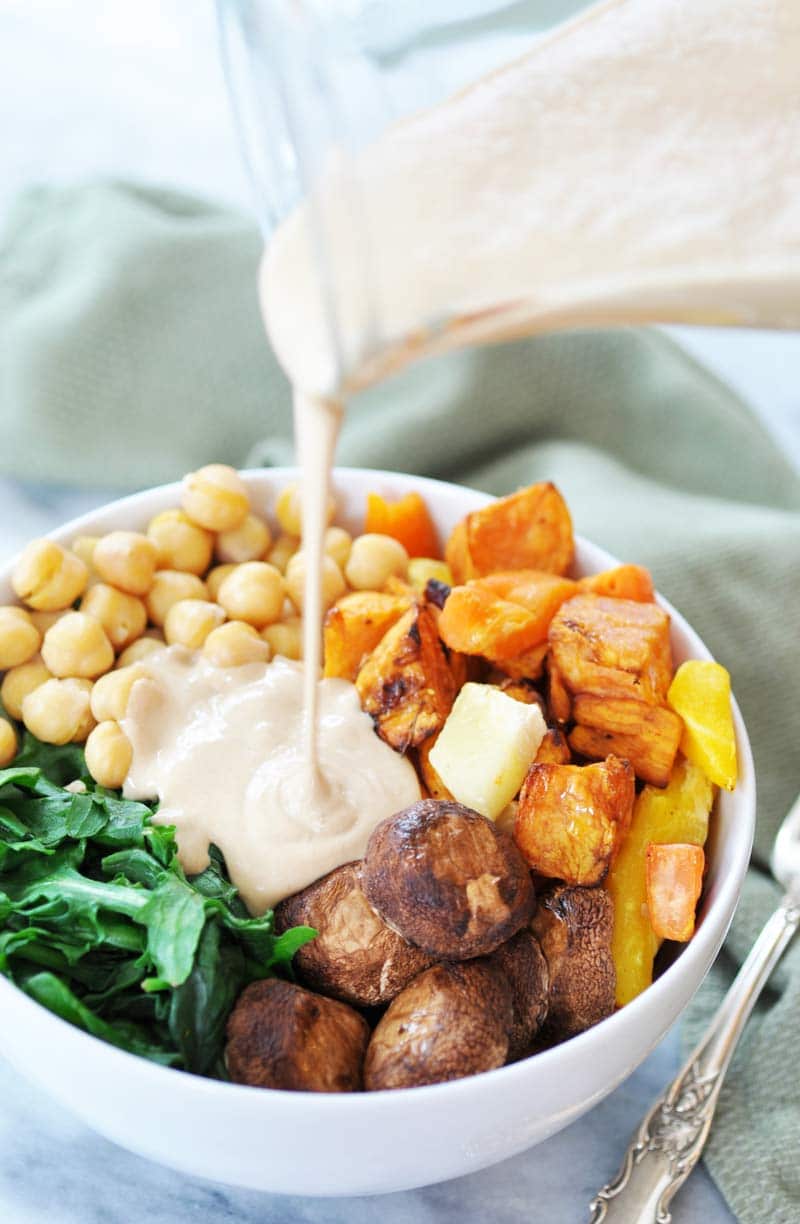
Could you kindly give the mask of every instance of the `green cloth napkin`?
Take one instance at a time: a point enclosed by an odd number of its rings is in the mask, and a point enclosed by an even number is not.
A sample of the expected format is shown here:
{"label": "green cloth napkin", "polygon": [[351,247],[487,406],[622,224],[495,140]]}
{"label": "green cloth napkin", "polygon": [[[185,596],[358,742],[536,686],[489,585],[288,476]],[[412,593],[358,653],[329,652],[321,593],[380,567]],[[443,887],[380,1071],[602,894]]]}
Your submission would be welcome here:
{"label": "green cloth napkin", "polygon": [[[755,748],[760,798],[754,865],[726,948],[683,1026],[687,1041],[696,1037],[779,894],[764,874],[773,835],[800,784],[797,638],[800,601],[800,479],[747,408],[728,390],[657,332],[623,331],[546,337],[432,360],[357,398],[350,407],[339,452],[340,463],[394,468],[469,483],[498,494],[546,476],[557,482],[570,502],[577,529],[624,558],[649,564],[662,591],[685,613],[730,672]],[[0,471],[35,480],[133,488],[168,480],[212,458],[238,464],[284,462],[292,456],[288,388],[264,341],[254,292],[260,241],[252,223],[220,208],[169,192],[109,183],[71,190],[34,189],[19,200],[0,246]],[[800,1220],[800,1065],[795,1044],[800,1002],[800,942],[791,949],[761,1002],[730,1072],[707,1154],[708,1167],[743,1224]]]}

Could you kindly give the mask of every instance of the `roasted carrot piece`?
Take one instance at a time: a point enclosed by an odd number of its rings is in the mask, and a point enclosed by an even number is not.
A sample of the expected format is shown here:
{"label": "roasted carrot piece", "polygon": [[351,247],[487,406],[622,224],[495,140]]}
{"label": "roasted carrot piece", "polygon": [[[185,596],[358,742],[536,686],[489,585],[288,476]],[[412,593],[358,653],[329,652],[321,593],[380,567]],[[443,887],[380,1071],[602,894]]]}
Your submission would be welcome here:
{"label": "roasted carrot piece", "polygon": [[562,604],[577,593],[578,585],[575,581],[542,571],[532,570],[521,570],[496,573],[477,580],[475,584],[502,598],[522,606],[536,616],[540,627],[540,641],[545,642],[551,620]]}
{"label": "roasted carrot piece", "polygon": [[646,849],[646,890],[648,911],[653,932],[658,938],[687,942],[694,934],[696,905],[701,892],[705,858],[703,848],[692,844],[651,844]]}
{"label": "roasted carrot piece", "polygon": [[446,558],[457,582],[506,570],[534,569],[556,574],[565,574],[574,556],[572,521],[564,499],[552,483],[542,482],[521,490],[468,515],[450,537],[446,550]]}
{"label": "roasted carrot piece", "polygon": [[543,674],[548,645],[545,641],[525,652],[509,659],[495,660],[495,667],[512,680],[539,680]]}
{"label": "roasted carrot piece", "polygon": [[396,502],[389,502],[377,493],[368,493],[365,523],[365,532],[388,535],[402,543],[411,557],[440,558],[441,547],[437,532],[425,502],[419,493],[411,492]]}
{"label": "roasted carrot piece", "polygon": [[651,573],[644,567],[633,564],[624,564],[606,571],[580,579],[578,585],[581,590],[605,596],[633,600],[639,602],[653,602],[655,598],[654,588]]}
{"label": "roasted carrot piece", "polygon": [[404,595],[395,595],[369,591],[357,591],[343,596],[327,613],[323,627],[324,677],[337,677],[354,681],[363,661],[375,648],[388,630],[410,608],[411,600]]}
{"label": "roasted carrot piece", "polygon": [[475,584],[453,587],[444,605],[439,622],[439,631],[443,641],[450,649],[472,655],[481,655],[493,661],[517,656],[524,653],[540,641],[540,626],[536,617],[520,605],[508,602]]}

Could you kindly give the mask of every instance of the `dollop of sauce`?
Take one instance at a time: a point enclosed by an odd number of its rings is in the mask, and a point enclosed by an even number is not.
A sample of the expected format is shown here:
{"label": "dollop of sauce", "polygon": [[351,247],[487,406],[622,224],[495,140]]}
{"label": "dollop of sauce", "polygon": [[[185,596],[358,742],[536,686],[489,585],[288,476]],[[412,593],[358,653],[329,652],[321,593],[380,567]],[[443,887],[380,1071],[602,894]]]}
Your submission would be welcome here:
{"label": "dollop of sauce", "polygon": [[415,802],[421,796],[414,767],[376,736],[370,717],[362,711],[355,687],[345,680],[325,679],[319,683],[317,748],[321,784],[310,791],[305,750],[303,665],[282,658],[231,668],[217,668],[196,653],[174,645],[149,657],[141,664],[148,674],[134,684],[122,726],[133,747],[133,761],[123,789],[125,797],[160,800],[155,822],[175,825],[179,859],[187,874],[199,873],[209,864],[208,847],[213,842],[223,852],[230,877],[251,913],[259,914],[344,863],[363,856],[371,830],[384,818]]}

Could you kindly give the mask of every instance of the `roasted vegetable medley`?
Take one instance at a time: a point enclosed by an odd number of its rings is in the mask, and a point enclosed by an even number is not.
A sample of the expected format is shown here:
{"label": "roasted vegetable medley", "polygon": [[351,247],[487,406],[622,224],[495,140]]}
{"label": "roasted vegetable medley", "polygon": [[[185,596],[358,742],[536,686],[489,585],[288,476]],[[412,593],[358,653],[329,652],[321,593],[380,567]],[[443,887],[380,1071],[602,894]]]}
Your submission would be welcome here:
{"label": "roasted vegetable medley", "polygon": [[186,478],[181,506],[157,515],[145,529],[76,539],[70,549],[42,540],[26,548],[11,577],[21,604],[0,608],[0,700],[0,916],[0,969],[41,1002],[89,1031],[158,1061],[265,1087],[327,1091],[408,1087],[451,1079],[502,1065],[581,1032],[636,996],[650,983],[661,942],[690,940],[704,876],[704,847],[717,786],[733,789],[737,771],[729,677],[718,663],[691,660],[674,669],[668,615],[656,600],[649,572],[635,564],[576,578],[572,524],[564,499],[551,483],[533,485],[466,516],[441,547],[423,497],[369,497],[362,536],[328,527],[324,575],[324,676],[351,681],[380,738],[412,761],[420,781],[421,801],[376,825],[361,861],[344,864],[259,918],[248,917],[214,847],[210,872],[188,880],[180,869],[171,830],[151,823],[152,806],[128,803],[118,794],[133,760],[123,723],[131,690],[164,645],[178,644],[230,669],[280,655],[299,660],[305,567],[298,490],[286,488],[274,507],[279,533],[252,508],[245,485],[231,469],[213,465]]}

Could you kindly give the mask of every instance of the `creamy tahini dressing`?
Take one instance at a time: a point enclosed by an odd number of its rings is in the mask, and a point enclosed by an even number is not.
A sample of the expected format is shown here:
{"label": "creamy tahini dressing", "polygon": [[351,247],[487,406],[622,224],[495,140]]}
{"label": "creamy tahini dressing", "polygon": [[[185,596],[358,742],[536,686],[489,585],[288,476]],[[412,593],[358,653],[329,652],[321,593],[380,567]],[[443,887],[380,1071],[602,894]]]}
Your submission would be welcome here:
{"label": "creamy tahini dressing", "polygon": [[376,736],[371,718],[361,710],[355,686],[343,680],[325,679],[317,686],[318,710],[317,762],[325,784],[321,803],[308,803],[304,726],[304,674],[302,665],[278,657],[269,663],[219,669],[195,652],[172,646],[142,661],[148,676],[134,683],[123,727],[133,746],[133,762],[123,791],[127,798],[159,798],[158,823],[175,824],[181,864],[188,873],[200,872],[209,864],[208,847],[213,841],[222,851],[231,877],[251,913],[259,914],[343,863],[363,856],[370,832],[381,819],[415,802],[421,794],[413,766]]}

